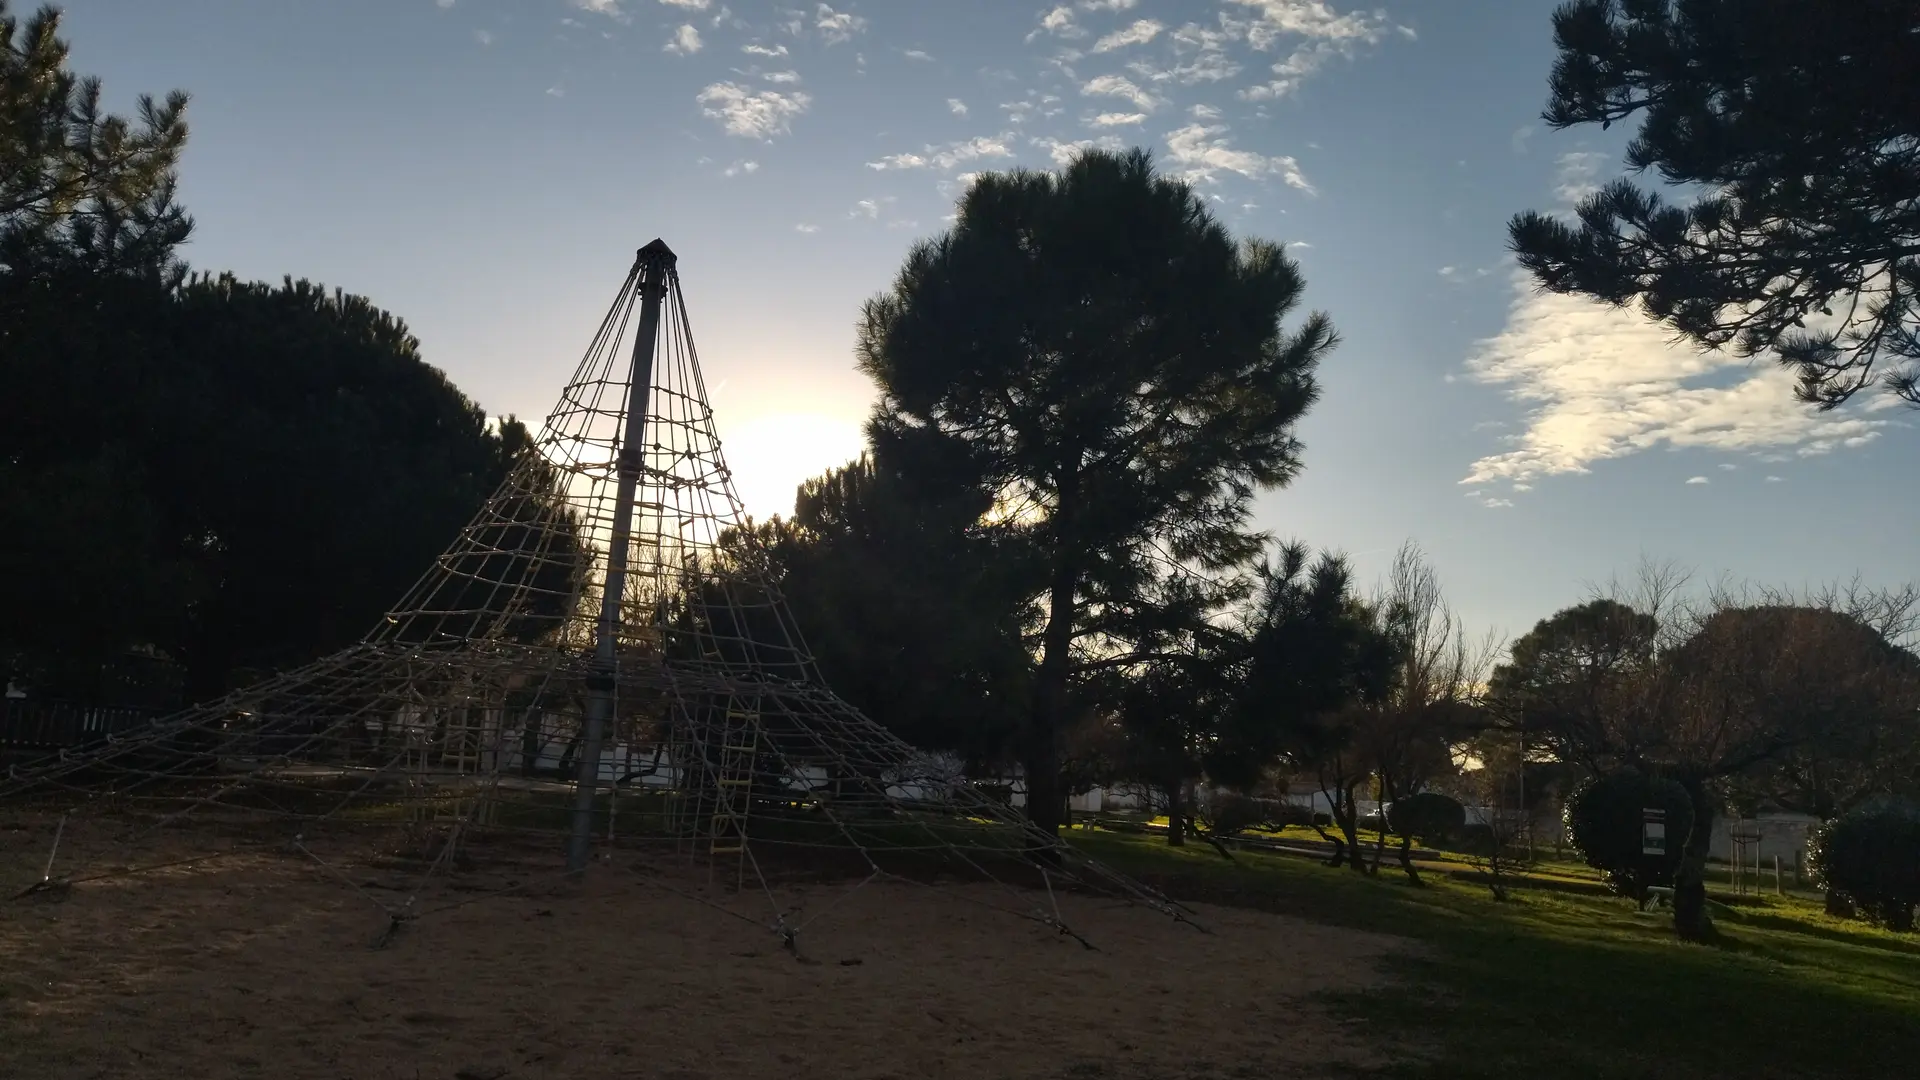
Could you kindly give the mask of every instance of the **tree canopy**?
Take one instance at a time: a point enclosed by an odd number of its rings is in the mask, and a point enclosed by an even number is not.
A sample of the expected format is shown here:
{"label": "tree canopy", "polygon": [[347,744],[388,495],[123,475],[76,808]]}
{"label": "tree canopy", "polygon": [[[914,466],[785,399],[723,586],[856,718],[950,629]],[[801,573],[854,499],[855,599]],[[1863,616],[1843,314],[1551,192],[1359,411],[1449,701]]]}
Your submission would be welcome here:
{"label": "tree canopy", "polygon": [[172,254],[191,232],[192,222],[175,202],[176,167],[188,133],[185,118],[187,95],[176,90],[157,103],[149,94],[138,98],[138,123],[103,111],[99,78],[79,76],[67,69],[68,46],[59,36],[60,12],[48,5],[22,24],[5,0],[0,0],[0,271],[16,274],[50,265],[75,264],[94,270],[163,273],[176,278],[184,271]]}
{"label": "tree canopy", "polygon": [[951,230],[913,248],[892,289],[867,303],[859,326],[858,361],[882,392],[871,427],[878,441],[907,430],[936,432],[966,451],[957,456],[998,517],[1016,525],[1041,568],[1039,656],[1023,741],[1032,815],[1045,828],[1057,824],[1059,743],[1069,688],[1079,675],[1133,654],[1167,631],[1167,611],[1152,599],[1167,576],[1208,577],[1254,559],[1263,541],[1247,525],[1253,493],[1286,483],[1301,466],[1294,425],[1315,399],[1314,367],[1335,342],[1329,320],[1313,314],[1291,333],[1281,326],[1304,289],[1297,267],[1271,242],[1236,243],[1186,184],[1155,174],[1148,154],[1084,153],[1060,173],[1018,171],[983,175],[968,189]]}
{"label": "tree canopy", "polygon": [[1910,74],[1920,63],[1920,7],[1906,0],[1860,0],[1838,18],[1822,0],[1574,0],[1554,12],[1556,58],[1544,120],[1555,129],[1641,118],[1625,160],[1636,173],[1654,169],[1664,182],[1698,191],[1690,205],[1676,206],[1622,178],[1580,202],[1575,225],[1536,211],[1517,215],[1510,225],[1511,246],[1542,288],[1628,304],[1704,347],[1732,346],[1742,357],[1771,353],[1798,372],[1800,397],[1830,409],[1873,383],[1920,406],[1920,83]]}
{"label": "tree canopy", "polygon": [[801,486],[792,518],[777,518],[753,528],[758,542],[829,687],[873,718],[920,747],[956,752],[978,768],[999,764],[1011,746],[1011,723],[1022,704],[1031,663],[1023,644],[1023,627],[1029,616],[1023,561],[999,531],[979,521],[989,506],[976,490],[964,489],[941,496],[932,480],[909,486],[896,461],[911,450],[890,444]]}
{"label": "tree canopy", "polygon": [[360,637],[450,541],[492,491],[528,437],[512,419],[491,428],[485,414],[423,360],[403,323],[361,298],[290,280],[279,287],[208,276],[174,291],[149,280],[76,273],[26,280],[0,276],[16,317],[3,332],[9,347],[0,407],[0,468],[10,483],[0,577],[9,609],[36,612],[10,651],[106,657],[133,645],[153,645],[186,666],[189,697],[221,692],[235,668],[267,670],[309,659]]}

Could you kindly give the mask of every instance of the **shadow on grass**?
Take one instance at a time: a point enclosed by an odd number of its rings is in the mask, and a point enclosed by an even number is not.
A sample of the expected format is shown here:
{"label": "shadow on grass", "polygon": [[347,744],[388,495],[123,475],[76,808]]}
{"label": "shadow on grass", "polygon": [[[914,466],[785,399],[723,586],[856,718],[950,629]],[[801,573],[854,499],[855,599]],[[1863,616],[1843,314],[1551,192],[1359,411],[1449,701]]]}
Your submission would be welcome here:
{"label": "shadow on grass", "polygon": [[1871,934],[1806,919],[1768,913],[1741,912],[1737,917],[1738,923],[1757,928],[1783,931],[1864,948],[1920,957],[1920,938],[1902,939],[1889,935]]}
{"label": "shadow on grass", "polygon": [[1237,867],[1132,838],[1093,835],[1081,843],[1107,862],[1155,883],[1179,899],[1245,906],[1415,939],[1425,947],[1400,953],[1389,964],[1402,979],[1392,989],[1341,995],[1329,1001],[1360,1032],[1378,1032],[1384,1049],[1408,1055],[1378,1075],[1417,1077],[1749,1077],[1812,1078],[1892,1075],[1888,1066],[1920,1056],[1920,971],[1905,943],[1822,924],[1814,908],[1762,913],[1747,909],[1722,921],[1719,947],[1680,944],[1663,918],[1637,915],[1625,901],[1536,891],[1496,905],[1484,889],[1434,879],[1422,890],[1299,859],[1242,854]]}

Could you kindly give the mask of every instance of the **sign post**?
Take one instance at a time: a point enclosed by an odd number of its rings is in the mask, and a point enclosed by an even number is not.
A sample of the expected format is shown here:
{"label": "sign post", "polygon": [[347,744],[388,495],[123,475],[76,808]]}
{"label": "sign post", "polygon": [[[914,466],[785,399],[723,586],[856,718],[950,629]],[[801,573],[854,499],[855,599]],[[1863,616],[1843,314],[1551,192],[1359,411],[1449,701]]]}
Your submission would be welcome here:
{"label": "sign post", "polygon": [[1642,853],[1646,855],[1666,855],[1665,810],[1656,808],[1643,808]]}

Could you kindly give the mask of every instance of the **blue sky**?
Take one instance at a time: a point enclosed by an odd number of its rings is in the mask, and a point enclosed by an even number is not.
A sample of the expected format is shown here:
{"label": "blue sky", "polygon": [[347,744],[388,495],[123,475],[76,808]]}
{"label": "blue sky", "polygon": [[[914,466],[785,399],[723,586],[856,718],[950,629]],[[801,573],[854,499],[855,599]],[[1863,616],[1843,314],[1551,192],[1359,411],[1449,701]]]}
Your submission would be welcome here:
{"label": "blue sky", "polygon": [[912,240],[940,230],[968,173],[1012,166],[1050,167],[1081,144],[1148,147],[1167,171],[1188,176],[1234,230],[1296,245],[1312,307],[1329,311],[1344,340],[1323,370],[1324,398],[1303,426],[1307,467],[1295,486],[1262,498],[1258,521],[1278,534],[1348,551],[1371,582],[1407,538],[1423,545],[1469,624],[1517,633],[1647,556],[1678,561],[1700,575],[1793,586],[1854,577],[1891,585],[1911,578],[1920,517],[1908,470],[1920,451],[1920,417],[1865,405],[1822,416],[1795,404],[1779,370],[1678,347],[1634,317],[1526,289],[1504,251],[1505,220],[1521,208],[1556,209],[1618,172],[1623,132],[1546,132],[1538,122],[1552,56],[1548,5],[1537,0],[1407,1],[1376,9],[1315,0],[848,1],[831,5],[741,0],[170,0],[70,0],[66,28],[78,69],[103,76],[111,106],[177,87],[194,95],[182,196],[199,223],[188,257],[195,266],[273,280],[289,273],[364,294],[408,321],[432,361],[490,411],[543,416],[640,244],[660,235],[676,249],[727,453],[752,513],[785,510],[795,482],[855,455],[872,388],[851,366],[858,305],[888,283]]}

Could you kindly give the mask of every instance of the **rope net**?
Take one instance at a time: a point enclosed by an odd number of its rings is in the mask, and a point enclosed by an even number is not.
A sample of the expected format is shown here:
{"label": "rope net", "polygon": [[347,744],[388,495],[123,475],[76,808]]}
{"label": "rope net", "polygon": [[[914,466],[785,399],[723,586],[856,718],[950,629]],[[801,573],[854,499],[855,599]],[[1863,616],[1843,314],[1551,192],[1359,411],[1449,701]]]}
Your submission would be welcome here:
{"label": "rope net", "polygon": [[[672,253],[657,240],[642,251],[535,441],[453,544],[360,643],[306,666],[95,744],[13,763],[0,787],[0,803],[36,805],[60,814],[68,850],[51,852],[39,889],[183,862],[182,843],[214,855],[264,849],[311,860],[385,910],[393,927],[447,905],[432,890],[479,859],[511,860],[514,882],[578,872],[585,860],[622,861],[664,889],[696,896],[771,928],[792,946],[798,925],[776,895],[782,881],[951,880],[999,884],[993,905],[1070,933],[1051,898],[1055,890],[1089,891],[1185,918],[1185,910],[1030,824],[1020,812],[969,783],[953,760],[916,750],[834,695],[823,683],[750,531],[719,446]],[[373,896],[347,872],[375,858],[407,883]]]}

